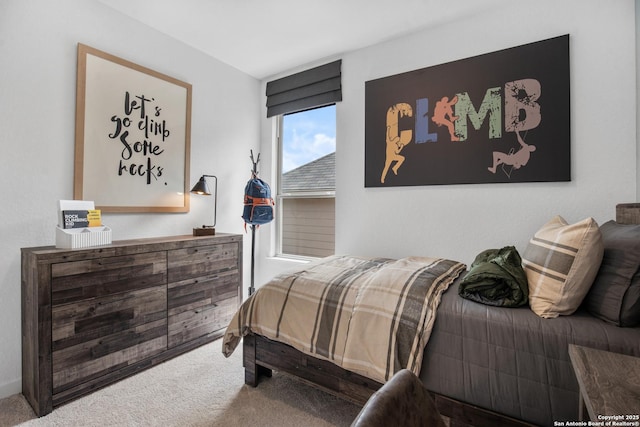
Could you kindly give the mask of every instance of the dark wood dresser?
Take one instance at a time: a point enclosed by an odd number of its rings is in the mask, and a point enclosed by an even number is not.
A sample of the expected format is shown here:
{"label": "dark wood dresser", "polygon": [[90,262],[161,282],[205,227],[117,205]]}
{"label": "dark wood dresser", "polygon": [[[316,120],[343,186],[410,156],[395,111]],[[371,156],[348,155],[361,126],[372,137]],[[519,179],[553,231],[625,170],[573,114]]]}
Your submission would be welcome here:
{"label": "dark wood dresser", "polygon": [[220,234],[202,237],[182,236],[116,241],[109,245],[79,249],[58,249],[53,246],[22,248],[22,392],[39,417],[49,413],[53,408],[214,340],[221,336],[242,300],[242,235]]}

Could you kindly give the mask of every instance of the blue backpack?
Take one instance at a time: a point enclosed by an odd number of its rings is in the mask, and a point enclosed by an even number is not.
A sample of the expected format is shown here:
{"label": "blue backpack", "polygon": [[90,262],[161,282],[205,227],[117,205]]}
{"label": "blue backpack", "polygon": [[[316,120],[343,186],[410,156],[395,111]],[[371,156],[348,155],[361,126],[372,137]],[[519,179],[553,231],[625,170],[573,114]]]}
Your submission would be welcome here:
{"label": "blue backpack", "polygon": [[274,218],[274,211],[273,207],[275,203],[271,197],[271,190],[267,183],[256,177],[248,181],[245,187],[243,218],[246,224],[255,225],[259,225],[271,222]]}

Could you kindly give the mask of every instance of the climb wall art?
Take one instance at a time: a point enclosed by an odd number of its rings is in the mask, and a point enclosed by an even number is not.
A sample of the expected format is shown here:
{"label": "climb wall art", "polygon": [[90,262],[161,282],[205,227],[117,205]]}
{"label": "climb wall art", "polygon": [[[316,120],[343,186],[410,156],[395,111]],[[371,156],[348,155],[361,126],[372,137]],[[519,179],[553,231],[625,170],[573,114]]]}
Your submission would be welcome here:
{"label": "climb wall art", "polygon": [[550,39],[448,63],[369,81],[365,85],[365,187],[487,183],[570,181],[570,111],[569,34]]}

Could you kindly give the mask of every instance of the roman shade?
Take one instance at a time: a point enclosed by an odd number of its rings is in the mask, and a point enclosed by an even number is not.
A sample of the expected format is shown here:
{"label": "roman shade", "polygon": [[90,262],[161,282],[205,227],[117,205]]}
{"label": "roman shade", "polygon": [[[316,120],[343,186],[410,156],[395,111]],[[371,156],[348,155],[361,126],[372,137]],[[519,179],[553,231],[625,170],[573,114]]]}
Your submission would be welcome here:
{"label": "roman shade", "polygon": [[268,82],[266,86],[267,105],[267,117],[296,112],[331,104],[342,100],[341,87],[341,59],[333,62],[275,80]]}

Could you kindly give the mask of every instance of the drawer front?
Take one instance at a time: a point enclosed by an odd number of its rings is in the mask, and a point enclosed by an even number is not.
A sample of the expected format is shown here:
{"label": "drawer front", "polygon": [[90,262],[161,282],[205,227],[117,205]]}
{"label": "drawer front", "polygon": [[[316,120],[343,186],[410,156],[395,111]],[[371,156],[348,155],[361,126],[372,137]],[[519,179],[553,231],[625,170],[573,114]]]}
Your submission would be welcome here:
{"label": "drawer front", "polygon": [[167,285],[167,256],[165,251],[122,256],[108,257],[55,264],[51,267],[51,276],[52,306],[120,293],[161,285]]}
{"label": "drawer front", "polygon": [[53,394],[58,393],[118,370],[164,351],[167,346],[167,318],[166,251],[129,256],[105,258],[52,265],[52,352]]}
{"label": "drawer front", "polygon": [[215,332],[227,327],[239,305],[238,294],[239,274],[237,269],[221,273],[169,284],[168,309],[168,346],[172,347],[202,336]]}
{"label": "drawer front", "polygon": [[223,244],[174,250],[168,251],[168,281],[170,284],[192,278],[202,277],[221,272],[238,269],[238,243]]}
{"label": "drawer front", "polygon": [[96,378],[159,353],[166,349],[167,322],[166,317],[166,286],[158,286],[128,293],[112,295],[81,302],[54,307],[52,311],[52,334],[53,346],[52,361],[54,394],[88,380]]}
{"label": "drawer front", "polygon": [[168,346],[173,347],[226,328],[239,304],[240,273],[238,269],[238,244],[227,244],[170,251],[168,258],[169,275],[168,296]]}

